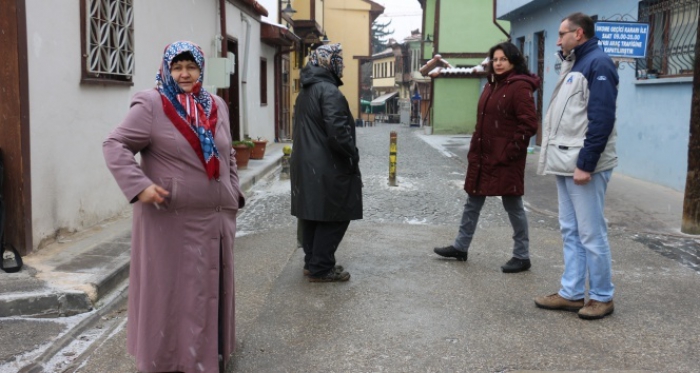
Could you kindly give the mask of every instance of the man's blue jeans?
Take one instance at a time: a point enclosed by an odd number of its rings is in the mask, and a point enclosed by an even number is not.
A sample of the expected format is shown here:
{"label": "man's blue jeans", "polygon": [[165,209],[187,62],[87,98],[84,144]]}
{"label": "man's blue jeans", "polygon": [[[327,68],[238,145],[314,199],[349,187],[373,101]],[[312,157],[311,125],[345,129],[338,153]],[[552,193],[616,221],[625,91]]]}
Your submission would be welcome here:
{"label": "man's blue jeans", "polygon": [[558,190],[559,208],[559,220],[563,239],[564,271],[561,280],[561,288],[558,294],[566,299],[573,300],[583,299],[585,295],[585,282],[587,273],[589,278],[589,298],[601,302],[607,302],[613,299],[614,287],[612,282],[611,257],[610,248],[607,235],[607,225],[604,216],[605,193],[613,170],[608,170],[591,174],[591,181],[584,185],[575,185],[573,177],[561,176],[556,177]]}

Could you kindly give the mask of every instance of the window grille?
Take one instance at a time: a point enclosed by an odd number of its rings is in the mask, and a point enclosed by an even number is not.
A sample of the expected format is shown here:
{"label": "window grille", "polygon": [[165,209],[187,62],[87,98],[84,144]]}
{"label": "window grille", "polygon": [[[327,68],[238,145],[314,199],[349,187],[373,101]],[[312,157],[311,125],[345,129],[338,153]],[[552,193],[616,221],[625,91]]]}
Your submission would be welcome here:
{"label": "window grille", "polygon": [[637,60],[637,71],[646,70],[650,74],[657,74],[664,77],[675,76],[692,76],[695,56],[695,47],[697,36],[699,0],[647,0],[639,2],[639,22],[649,23],[649,32],[646,58]]}
{"label": "window grille", "polygon": [[87,5],[86,34],[86,71],[89,77],[96,78],[130,81],[134,73],[134,29],[133,0],[88,0]]}

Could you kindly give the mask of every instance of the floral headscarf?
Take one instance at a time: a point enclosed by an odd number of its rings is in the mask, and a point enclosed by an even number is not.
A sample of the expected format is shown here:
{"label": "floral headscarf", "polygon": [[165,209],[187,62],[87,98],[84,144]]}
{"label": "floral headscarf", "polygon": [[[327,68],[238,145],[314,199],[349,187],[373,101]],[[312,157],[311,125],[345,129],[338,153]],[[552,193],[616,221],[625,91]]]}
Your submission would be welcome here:
{"label": "floral headscarf", "polygon": [[[217,119],[217,110],[216,105],[211,94],[202,88],[205,64],[204,55],[200,47],[192,42],[184,41],[177,41],[165,47],[161,66],[156,76],[156,89],[160,92],[165,113],[179,131],[187,140],[202,162],[209,179],[219,178],[219,153],[214,141]],[[190,94],[183,91],[171,75],[171,67],[173,59],[182,53],[190,53],[201,71],[199,78]]]}
{"label": "floral headscarf", "polygon": [[343,74],[343,63],[342,48],[341,44],[337,43],[335,44],[329,44],[320,46],[310,53],[309,58],[309,62],[314,65],[328,69],[335,74],[338,78],[342,78]]}

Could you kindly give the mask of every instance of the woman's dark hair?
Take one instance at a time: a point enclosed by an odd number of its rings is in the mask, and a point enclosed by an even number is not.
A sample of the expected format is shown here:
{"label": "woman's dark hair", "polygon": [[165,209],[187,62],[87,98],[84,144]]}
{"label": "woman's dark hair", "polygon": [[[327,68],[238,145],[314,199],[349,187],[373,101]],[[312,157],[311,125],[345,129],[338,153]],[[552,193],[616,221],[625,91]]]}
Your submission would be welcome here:
{"label": "woman's dark hair", "polygon": [[505,56],[512,65],[514,65],[514,71],[519,74],[529,75],[530,73],[525,60],[522,54],[518,48],[513,44],[509,42],[504,42],[494,46],[490,49],[488,54],[489,60],[488,67],[490,72],[493,72],[493,58],[495,51],[500,50],[504,53]]}
{"label": "woman's dark hair", "polygon": [[191,61],[196,63],[196,61],[194,57],[191,52],[187,51],[178,55],[172,60],[171,64],[173,64],[177,62],[186,61]]}

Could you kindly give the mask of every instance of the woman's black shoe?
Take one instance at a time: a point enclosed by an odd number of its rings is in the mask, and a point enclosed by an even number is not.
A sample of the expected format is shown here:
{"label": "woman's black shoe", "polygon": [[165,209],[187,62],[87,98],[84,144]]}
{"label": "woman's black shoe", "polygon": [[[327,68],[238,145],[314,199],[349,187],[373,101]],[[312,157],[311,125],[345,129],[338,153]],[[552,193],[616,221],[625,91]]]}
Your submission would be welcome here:
{"label": "woman's black shoe", "polygon": [[[336,272],[342,272],[344,271],[344,267],[341,265],[337,265],[333,267]],[[309,269],[305,267],[303,270],[303,275],[305,276],[309,276],[311,272],[310,271]]]}
{"label": "woman's black shoe", "polygon": [[324,275],[318,277],[312,276],[308,276],[307,278],[309,282],[339,282],[348,281],[351,277],[349,273],[344,271],[338,272],[334,269],[332,269]]}
{"label": "woman's black shoe", "polygon": [[528,270],[531,267],[531,263],[529,259],[520,259],[513,257],[508,261],[505,265],[501,266],[503,273],[516,273]]}
{"label": "woman's black shoe", "polygon": [[468,253],[463,251],[458,250],[450,245],[450,246],[439,248],[434,248],[434,252],[442,257],[455,258],[459,261],[467,261]]}

